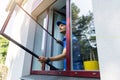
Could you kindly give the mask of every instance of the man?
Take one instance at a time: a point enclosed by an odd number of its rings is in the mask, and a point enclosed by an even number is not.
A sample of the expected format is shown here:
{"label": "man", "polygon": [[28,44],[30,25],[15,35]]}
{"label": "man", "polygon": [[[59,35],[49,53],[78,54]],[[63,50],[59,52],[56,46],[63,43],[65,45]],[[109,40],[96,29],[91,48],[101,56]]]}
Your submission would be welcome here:
{"label": "man", "polygon": [[[60,21],[57,21],[57,26],[59,26],[60,34],[61,32],[64,36],[63,41],[62,42],[58,40],[57,42],[59,43],[63,43],[63,48],[64,46],[62,53],[56,56],[51,57],[47,58],[43,56],[41,56],[39,57],[39,61],[42,63],[48,61],[48,62],[51,61],[56,61],[64,59],[64,70],[66,70],[66,58],[65,60],[66,56],[66,21],[64,20]],[[73,39],[72,40],[74,48],[73,46],[73,52],[74,50],[72,57],[73,55],[73,70],[81,70],[82,68],[82,64],[80,56],[80,53],[78,52],[81,52],[75,49],[80,49],[78,45],[76,47],[76,42],[78,42],[76,37],[74,36],[72,36]],[[74,54],[75,51],[75,56]],[[77,58],[79,59],[76,59]]]}

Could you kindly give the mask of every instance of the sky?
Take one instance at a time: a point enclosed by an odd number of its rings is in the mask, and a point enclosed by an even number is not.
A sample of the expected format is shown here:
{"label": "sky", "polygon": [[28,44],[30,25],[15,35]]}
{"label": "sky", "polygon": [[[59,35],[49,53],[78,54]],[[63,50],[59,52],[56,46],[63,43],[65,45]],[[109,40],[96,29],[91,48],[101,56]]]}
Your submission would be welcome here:
{"label": "sky", "polygon": [[70,0],[73,2],[80,8],[80,15],[79,13],[80,16],[84,14],[87,14],[89,10],[92,11],[92,0]]}

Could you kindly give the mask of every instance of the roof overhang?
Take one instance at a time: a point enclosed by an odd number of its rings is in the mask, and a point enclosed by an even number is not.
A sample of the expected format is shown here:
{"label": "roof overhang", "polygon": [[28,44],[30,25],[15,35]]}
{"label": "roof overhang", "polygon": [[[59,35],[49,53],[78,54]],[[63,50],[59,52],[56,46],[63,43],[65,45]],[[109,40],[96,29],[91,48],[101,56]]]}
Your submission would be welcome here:
{"label": "roof overhang", "polygon": [[15,5],[16,3],[20,5],[26,4],[25,3],[29,0],[10,0],[6,8],[6,12],[7,11],[13,10],[12,9]]}
{"label": "roof overhang", "polygon": [[44,11],[56,1],[58,0],[41,0],[43,1],[39,1],[41,2],[36,4],[39,4],[36,6],[35,4],[35,7],[32,12],[32,14],[31,12],[32,16],[36,17]]}

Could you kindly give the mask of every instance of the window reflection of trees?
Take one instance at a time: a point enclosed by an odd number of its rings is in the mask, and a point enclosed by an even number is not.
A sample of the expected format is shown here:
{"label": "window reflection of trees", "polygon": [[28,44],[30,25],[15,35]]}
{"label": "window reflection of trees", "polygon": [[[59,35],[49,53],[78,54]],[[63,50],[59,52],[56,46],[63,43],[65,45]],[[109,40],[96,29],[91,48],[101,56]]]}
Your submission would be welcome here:
{"label": "window reflection of trees", "polygon": [[93,19],[93,14],[90,10],[87,15],[84,15],[84,14],[81,16],[79,16],[80,10],[75,4],[76,3],[72,3],[71,5],[72,11],[72,32],[79,40],[79,42],[81,46],[81,52],[83,60],[95,60],[99,59],[97,57],[97,49],[96,42],[95,29]]}

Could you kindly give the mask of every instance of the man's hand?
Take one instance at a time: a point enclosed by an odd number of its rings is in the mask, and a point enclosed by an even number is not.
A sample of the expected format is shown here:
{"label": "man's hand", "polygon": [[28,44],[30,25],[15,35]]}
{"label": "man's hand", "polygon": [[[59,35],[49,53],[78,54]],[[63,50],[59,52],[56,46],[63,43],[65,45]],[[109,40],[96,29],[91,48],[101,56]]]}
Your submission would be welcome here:
{"label": "man's hand", "polygon": [[40,55],[39,60],[41,63],[45,63],[47,60],[47,58],[43,56],[41,56]]}

